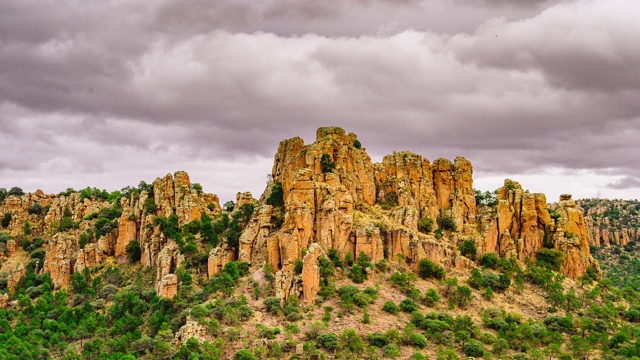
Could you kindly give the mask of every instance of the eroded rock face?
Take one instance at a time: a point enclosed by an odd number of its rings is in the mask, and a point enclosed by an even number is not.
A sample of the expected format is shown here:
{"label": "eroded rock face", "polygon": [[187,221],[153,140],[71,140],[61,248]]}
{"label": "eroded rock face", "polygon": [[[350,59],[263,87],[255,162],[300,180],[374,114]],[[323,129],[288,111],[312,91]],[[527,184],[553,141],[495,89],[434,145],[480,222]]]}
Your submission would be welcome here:
{"label": "eroded rock face", "polygon": [[[472,166],[465,158],[458,158],[453,162],[440,158],[432,164],[421,156],[408,152],[397,152],[384,158],[382,163],[373,164],[365,149],[355,147],[356,134],[347,134],[342,128],[328,127],[318,129],[315,143],[307,145],[298,137],[281,142],[275,156],[271,183],[262,197],[256,211],[240,241],[239,260],[254,263],[267,262],[277,271],[282,297],[301,290],[304,301],[311,301],[318,289],[314,270],[317,263],[317,254],[336,249],[340,257],[350,254],[355,258],[363,251],[374,264],[386,257],[394,261],[400,258],[414,269],[421,258],[429,258],[448,267],[469,267],[471,262],[461,259],[455,241],[437,239],[432,235],[418,233],[418,223],[423,216],[435,219],[441,214],[451,216],[460,232],[472,237],[475,233],[476,208],[472,180]],[[284,195],[283,209],[275,209],[264,201],[275,183],[281,183]],[[296,290],[293,272],[295,259],[302,259],[305,251],[306,276],[303,273],[301,289]],[[275,229],[271,220],[276,211],[284,211],[284,221],[281,228]],[[323,168],[322,162],[323,154],[335,166],[332,171]],[[380,203],[391,208],[380,213]],[[376,215],[370,218],[365,215],[375,210]],[[220,264],[210,258],[210,263]]]}
{"label": "eroded rock face", "polygon": [[533,259],[539,250],[545,247],[555,248],[566,254],[561,270],[567,276],[575,279],[584,273],[590,267],[599,270],[597,263],[590,255],[589,248],[589,235],[587,231],[581,209],[576,208],[576,204],[568,194],[561,195],[559,202],[548,208],[545,196],[541,194],[534,194],[523,190],[520,184],[514,181],[506,179],[503,187],[497,190],[496,201],[498,202],[496,219],[492,221],[484,236],[484,253],[495,252],[504,257],[514,256],[522,262],[528,257]]}
{"label": "eroded rock face", "polygon": [[[41,190],[21,196],[10,196],[0,206],[0,217],[9,211],[13,219],[5,231],[13,238],[8,242],[6,255],[10,257],[24,256],[20,242],[41,237],[46,254],[42,266],[44,272],[49,272],[57,289],[69,286],[70,276],[75,272],[101,264],[109,257],[113,257],[120,263],[128,262],[126,247],[131,240],[138,240],[142,250],[141,263],[145,266],[158,266],[158,276],[156,286],[158,292],[170,296],[177,291],[177,277],[172,273],[182,260],[176,249],[176,244],[165,236],[159,225],[154,222],[155,216],[168,217],[175,214],[181,226],[197,219],[201,219],[203,214],[213,215],[220,210],[219,200],[216,195],[203,193],[193,190],[188,175],[180,170],[173,175],[169,174],[153,182],[153,194],[143,191],[128,198],[121,198],[117,208],[122,212],[120,217],[111,222],[111,231],[96,239],[92,236],[95,232],[97,214],[112,208],[113,204],[98,198],[92,199],[86,198],[81,200],[80,193],[74,192],[67,195],[45,195]],[[64,218],[70,218],[74,225],[60,232],[59,225],[68,219]],[[36,204],[40,205],[43,212],[29,214],[29,207]],[[156,211],[145,209],[145,202],[151,196]],[[90,242],[82,247],[79,240],[82,234],[88,234]],[[28,220],[32,234],[24,234],[24,224]]]}
{"label": "eroded rock face", "polygon": [[560,271],[572,279],[576,279],[587,271],[590,266],[599,274],[601,274],[599,264],[590,256],[589,241],[589,237],[582,209],[576,207],[576,203],[569,194],[562,194],[559,202],[551,206],[552,211],[556,211],[560,216],[555,222],[555,227],[556,231],[553,234],[554,244],[554,248],[562,251],[566,255]]}
{"label": "eroded rock face", "polygon": [[640,205],[637,201],[627,200],[616,200],[600,199],[592,198],[577,201],[577,205],[584,209],[585,222],[590,236],[590,244],[597,247],[615,245],[624,246],[633,241],[640,241],[640,229],[637,224],[640,223]]}

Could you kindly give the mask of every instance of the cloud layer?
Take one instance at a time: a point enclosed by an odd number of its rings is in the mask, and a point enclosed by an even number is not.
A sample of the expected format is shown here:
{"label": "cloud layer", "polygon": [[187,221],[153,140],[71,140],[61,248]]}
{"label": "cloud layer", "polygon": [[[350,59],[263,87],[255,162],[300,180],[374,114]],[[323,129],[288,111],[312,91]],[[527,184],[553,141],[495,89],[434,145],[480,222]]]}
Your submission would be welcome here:
{"label": "cloud layer", "polygon": [[547,192],[551,201],[561,192],[573,192],[578,196],[634,197],[640,172],[640,102],[640,22],[640,5],[633,1],[535,1],[511,2],[496,0],[375,1],[369,0],[299,2],[290,0],[254,1],[168,1],[90,2],[54,1],[36,6],[17,0],[0,2],[0,140],[5,151],[0,152],[0,187],[20,185],[29,190],[59,191],[67,187],[99,186],[114,189],[184,168],[208,190],[230,200],[238,190],[261,193],[278,141],[300,134],[309,142],[318,126],[338,125],[356,133],[375,160],[394,150],[413,150],[431,159],[461,155],[473,160],[479,184],[491,189],[499,184],[498,178],[562,173],[586,188],[559,188],[556,182],[531,181],[531,190]]}

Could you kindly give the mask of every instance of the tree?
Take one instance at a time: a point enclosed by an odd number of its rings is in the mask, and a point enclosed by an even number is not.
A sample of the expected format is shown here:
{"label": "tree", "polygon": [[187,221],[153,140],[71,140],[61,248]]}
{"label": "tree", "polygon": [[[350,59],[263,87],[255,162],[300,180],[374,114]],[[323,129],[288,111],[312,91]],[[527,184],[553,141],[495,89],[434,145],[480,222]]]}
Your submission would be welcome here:
{"label": "tree", "polygon": [[235,203],[232,201],[228,201],[224,203],[223,207],[224,207],[226,211],[231,212],[235,207]]}
{"label": "tree", "polygon": [[136,240],[131,240],[126,246],[125,250],[129,261],[133,263],[139,261],[141,258],[141,248],[139,242]]}
{"label": "tree", "polygon": [[24,234],[25,235],[27,236],[31,234],[31,226],[29,222],[30,221],[25,221],[23,226],[23,230]]}
{"label": "tree", "polygon": [[7,190],[4,188],[0,188],[0,202],[4,201],[6,198],[8,194]]}
{"label": "tree", "polygon": [[356,139],[354,142],[354,144],[353,144],[355,148],[360,149],[361,147],[361,143],[360,141]]}
{"label": "tree", "polygon": [[477,252],[477,247],[474,241],[470,240],[465,240],[460,244],[459,249],[460,253],[464,256],[473,260],[475,260]]}
{"label": "tree", "polygon": [[336,166],[336,165],[331,159],[330,155],[325,153],[321,156],[320,164],[321,164],[322,171],[325,173],[331,173],[335,170]]}
{"label": "tree", "polygon": [[466,286],[457,286],[456,290],[452,294],[450,299],[450,303],[456,305],[461,308],[465,308],[472,299],[472,293],[470,288]]}
{"label": "tree", "polygon": [[8,192],[8,196],[20,196],[24,195],[24,191],[19,187],[12,187]]}

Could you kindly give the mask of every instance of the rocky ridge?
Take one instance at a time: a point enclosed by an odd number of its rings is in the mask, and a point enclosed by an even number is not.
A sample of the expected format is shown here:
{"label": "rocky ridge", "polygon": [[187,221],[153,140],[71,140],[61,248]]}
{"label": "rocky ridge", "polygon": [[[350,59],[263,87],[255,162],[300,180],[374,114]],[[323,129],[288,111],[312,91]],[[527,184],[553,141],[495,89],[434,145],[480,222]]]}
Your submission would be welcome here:
{"label": "rocky ridge", "polygon": [[[204,267],[192,266],[198,276],[209,277],[219,274],[226,263],[235,260],[247,262],[256,268],[268,263],[274,271],[276,295],[283,299],[299,295],[307,303],[313,301],[320,282],[318,260],[333,250],[342,258],[349,255],[354,259],[363,252],[373,264],[380,261],[401,262],[416,271],[419,260],[426,258],[448,269],[469,269],[475,266],[474,261],[461,255],[457,245],[468,239],[477,244],[480,253],[494,252],[523,261],[545,246],[560,250],[567,254],[561,272],[576,279],[590,267],[599,267],[589,254],[589,235],[581,212],[570,196],[563,196],[559,202],[549,207],[544,196],[523,191],[518,183],[508,180],[498,192],[498,206],[479,217],[474,195],[471,163],[464,158],[429,160],[411,152],[394,152],[375,165],[354,134],[337,127],[318,128],[316,141],[307,145],[298,137],[282,141],[276,153],[270,182],[258,201],[249,193],[238,193],[233,214],[250,205],[252,212],[236,246],[222,240],[207,253]],[[159,295],[172,298],[181,284],[177,271],[187,260],[181,244],[167,230],[167,219],[176,221],[175,227],[179,229],[204,216],[219,218],[228,212],[220,207],[218,197],[192,187],[188,174],[180,171],[155,180],[152,186],[117,199],[115,205],[104,199],[82,198],[77,192],[59,196],[37,193],[8,197],[0,206],[0,216],[12,213],[6,229],[10,236],[4,247],[5,260],[0,271],[19,279],[21,270],[29,259],[22,242],[42,238],[45,254],[40,272],[49,272],[57,287],[68,287],[72,273],[101,264],[110,259],[121,263],[128,262],[127,246],[133,239],[139,243],[141,265],[156,268],[155,288]],[[419,231],[420,219],[434,219],[451,218],[450,227],[440,229],[437,221],[433,221],[433,231]],[[193,240],[201,250],[208,248],[197,232]],[[271,201],[272,192],[282,191],[281,201]],[[30,209],[36,203],[42,208],[42,213],[31,213]],[[30,235],[25,232],[25,220],[30,223]],[[81,245],[83,234],[89,234],[87,243]],[[295,264],[302,261],[302,270],[297,273]]]}
{"label": "rocky ridge", "polygon": [[596,247],[615,245],[625,246],[631,242],[640,240],[640,230],[638,226],[640,222],[640,203],[636,200],[620,200],[594,199],[584,199],[577,201],[578,205],[584,209],[585,213],[585,218],[590,238],[590,244]]}

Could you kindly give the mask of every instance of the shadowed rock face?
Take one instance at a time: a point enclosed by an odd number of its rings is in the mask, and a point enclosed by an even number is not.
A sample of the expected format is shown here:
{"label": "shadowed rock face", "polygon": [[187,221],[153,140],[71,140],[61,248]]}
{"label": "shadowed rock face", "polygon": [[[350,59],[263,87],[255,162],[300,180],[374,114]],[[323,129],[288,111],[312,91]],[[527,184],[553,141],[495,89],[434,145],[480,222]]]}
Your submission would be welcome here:
{"label": "shadowed rock face", "polygon": [[[335,248],[340,256],[365,254],[375,264],[383,259],[404,264],[415,271],[419,260],[426,258],[447,268],[467,269],[475,266],[472,261],[460,255],[458,245],[465,240],[475,241],[480,253],[496,252],[503,256],[514,256],[521,261],[536,254],[546,244],[567,254],[561,271],[574,279],[591,267],[599,268],[589,254],[589,235],[582,212],[568,194],[549,208],[543,194],[531,194],[509,179],[497,192],[497,214],[477,219],[472,164],[464,158],[428,160],[411,152],[395,152],[384,157],[381,163],[374,164],[364,148],[356,145],[356,135],[337,127],[318,128],[316,141],[307,145],[298,137],[282,141],[275,155],[270,182],[260,200],[253,199],[251,193],[238,193],[236,210],[248,203],[256,207],[240,238],[238,248],[230,248],[223,239],[208,255],[207,269],[194,268],[202,277],[217,275],[228,261],[241,260],[258,267],[268,262],[275,271],[275,293],[282,298],[301,295],[304,302],[312,302],[319,288],[319,259]],[[11,211],[12,219],[6,231],[16,239],[7,242],[5,252],[7,258],[26,256],[18,244],[24,237],[24,222],[29,221],[33,230],[31,237],[43,237],[46,253],[42,271],[50,273],[57,287],[67,287],[72,273],[101,264],[110,258],[120,264],[128,261],[126,248],[130,241],[137,240],[141,249],[141,265],[156,268],[155,288],[159,295],[172,298],[180,285],[175,271],[186,260],[177,243],[166,236],[156,218],[175,216],[180,227],[205,215],[215,217],[222,211],[217,196],[192,190],[188,174],[181,171],[154,180],[152,193],[146,190],[119,200],[118,208],[122,213],[108,224],[108,229],[81,248],[79,240],[82,233],[95,234],[96,220],[94,214],[114,207],[105,200],[80,199],[79,192],[64,196],[46,195],[41,192],[9,197],[0,206],[0,216]],[[441,216],[451,218],[455,231],[444,230],[437,239],[433,231],[427,234],[417,231],[422,218],[435,220]],[[282,185],[283,205],[275,207],[266,202],[277,183]],[[16,267],[17,261],[3,261],[1,271],[20,274]],[[61,232],[57,228],[70,214],[75,226]],[[47,210],[42,214],[29,214],[28,209],[32,204],[39,204]],[[297,259],[303,260],[302,274],[294,275],[294,266]],[[201,248],[205,247],[197,233],[195,240]],[[433,230],[442,231],[434,220]],[[156,207],[144,206],[152,202]]]}

